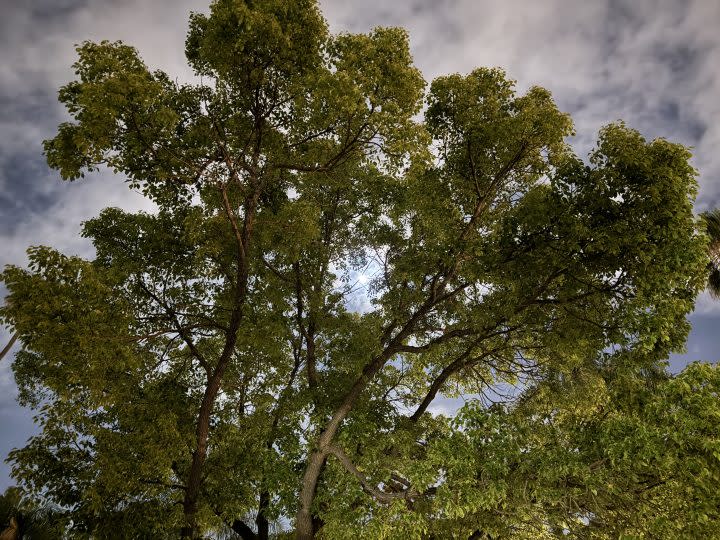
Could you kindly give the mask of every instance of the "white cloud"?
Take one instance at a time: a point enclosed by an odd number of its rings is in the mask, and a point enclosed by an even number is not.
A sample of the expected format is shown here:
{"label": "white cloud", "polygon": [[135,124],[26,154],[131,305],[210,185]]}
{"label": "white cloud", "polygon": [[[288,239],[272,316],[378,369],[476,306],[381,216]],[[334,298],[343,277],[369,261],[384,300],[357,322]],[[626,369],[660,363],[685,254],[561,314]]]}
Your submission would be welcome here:
{"label": "white cloud", "polygon": [[70,183],[65,186],[61,194],[55,202],[42,212],[31,212],[21,217],[9,233],[0,230],[0,242],[5,248],[0,255],[0,266],[11,264],[24,266],[26,262],[26,250],[28,246],[45,245],[53,247],[66,254],[90,257],[94,254],[90,242],[80,236],[81,223],[95,216],[106,206],[118,206],[130,211],[153,211],[154,207],[152,203],[137,193],[130,191],[122,180],[108,172],[85,179],[82,183]]}
{"label": "white cloud", "polygon": [[582,155],[590,149],[601,126],[621,118],[651,138],[661,136],[674,141],[695,145],[695,165],[701,170],[699,210],[720,202],[720,165],[713,155],[720,142],[720,74],[720,38],[715,25],[720,19],[720,3],[700,0],[688,1],[585,2],[509,0],[501,3],[484,0],[459,0],[452,2],[391,2],[372,0],[361,9],[351,0],[326,0],[321,2],[334,30],[364,31],[376,25],[401,25],[408,28],[416,61],[428,79],[446,73],[467,72],[477,66],[501,66],[518,82],[521,89],[536,84],[551,90],[562,109],[573,113],[578,135],[574,143]]}
{"label": "white cloud", "polygon": [[705,316],[716,316],[720,315],[720,300],[711,297],[707,291],[703,291],[698,297],[695,306],[694,315]]}

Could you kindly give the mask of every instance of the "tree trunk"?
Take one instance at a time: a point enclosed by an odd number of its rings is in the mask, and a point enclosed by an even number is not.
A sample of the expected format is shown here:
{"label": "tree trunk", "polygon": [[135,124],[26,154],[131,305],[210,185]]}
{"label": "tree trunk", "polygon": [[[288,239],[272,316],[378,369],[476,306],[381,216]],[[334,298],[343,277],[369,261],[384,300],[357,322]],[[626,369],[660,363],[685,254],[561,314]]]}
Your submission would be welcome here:
{"label": "tree trunk", "polygon": [[313,518],[311,509],[320,475],[322,471],[328,454],[328,450],[342,422],[350,412],[356,401],[364,389],[393,353],[393,349],[389,348],[368,364],[359,378],[354,384],[318,439],[316,447],[309,455],[300,491],[298,511],[296,515],[296,540],[311,540],[314,536]]}
{"label": "tree trunk", "polygon": [[189,477],[187,481],[183,506],[186,524],[181,530],[181,538],[194,538],[196,531],[195,515],[198,510],[197,506],[198,498],[202,484],[202,471],[207,455],[207,445],[209,434],[210,419],[225,370],[233,353],[242,316],[241,309],[244,299],[246,278],[240,284],[242,288],[238,305],[232,315],[226,342],[216,368],[208,382],[198,416],[196,431],[196,447],[193,454]]}
{"label": "tree trunk", "polygon": [[202,481],[202,469],[207,456],[207,446],[209,431],[210,418],[220,386],[222,374],[217,368],[206,389],[199,412],[196,430],[196,447],[193,453],[191,466],[183,503],[183,508],[186,524],[181,531],[181,538],[195,538],[196,532],[195,515],[198,509],[197,504]]}
{"label": "tree trunk", "polygon": [[[222,190],[227,214],[238,243],[235,303],[228,327],[225,343],[217,364],[208,382],[198,416],[196,431],[196,447],[194,451],[183,504],[185,524],[181,530],[181,538],[194,538],[197,533],[196,515],[198,508],[198,498],[202,484],[202,471],[207,455],[207,445],[209,433],[210,418],[226,367],[232,357],[237,339],[237,333],[241,324],[243,307],[247,296],[248,268],[247,256],[249,250],[255,215],[255,210],[260,192],[256,190],[253,196],[245,200],[245,220],[242,232],[239,230],[227,197],[227,192]],[[257,153],[254,160],[257,162]]]}
{"label": "tree trunk", "polygon": [[324,452],[314,451],[309,457],[308,462],[303,479],[302,487],[300,493],[300,503],[298,512],[296,516],[296,540],[312,540],[314,537],[314,528],[313,517],[311,509],[317,486],[317,482],[323,467],[326,456]]}
{"label": "tree trunk", "polygon": [[265,490],[261,492],[258,513],[256,519],[256,523],[258,531],[257,536],[258,540],[268,540],[269,536],[269,522],[266,516],[270,501],[270,494]]}

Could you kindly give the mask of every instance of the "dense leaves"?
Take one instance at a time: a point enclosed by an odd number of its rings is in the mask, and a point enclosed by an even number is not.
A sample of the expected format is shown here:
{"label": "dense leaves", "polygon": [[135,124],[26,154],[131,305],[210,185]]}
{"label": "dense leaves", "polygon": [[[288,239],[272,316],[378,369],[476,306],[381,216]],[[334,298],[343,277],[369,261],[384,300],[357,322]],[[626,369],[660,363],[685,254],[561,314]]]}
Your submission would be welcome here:
{"label": "dense leaves", "polygon": [[[541,538],[569,534],[588,538],[717,535],[718,372],[697,364],[675,378],[663,372],[668,353],[681,349],[689,329],[685,318],[705,280],[706,240],[691,212],[696,185],[686,148],[663,140],[649,141],[621,123],[605,127],[587,162],[576,156],[566,142],[573,125],[542,87],[519,94],[501,69],[485,69],[437,78],[424,95],[425,83],[410,57],[407,34],[399,28],[378,28],[367,34],[330,35],[315,2],[217,0],[208,15],[192,14],[185,50],[198,84],[181,85],[162,72],[149,72],[134,49],[121,43],[85,43],[78,47],[77,78],[59,92],[72,117],[45,146],[48,163],[70,181],[104,165],[112,168],[157,205],[156,213],[130,213],[111,207],[84,224],[83,233],[96,247],[94,260],[66,256],[48,247],[30,248],[30,268],[7,267],[0,277],[10,291],[0,317],[19,334],[22,347],[13,364],[22,403],[36,408],[42,432],[10,455],[15,476],[28,493],[44,497],[68,513],[66,536],[162,538],[236,534],[244,538],[268,538],[274,526],[293,530],[297,538]],[[437,401],[463,395],[469,402],[455,414],[432,414]]]}

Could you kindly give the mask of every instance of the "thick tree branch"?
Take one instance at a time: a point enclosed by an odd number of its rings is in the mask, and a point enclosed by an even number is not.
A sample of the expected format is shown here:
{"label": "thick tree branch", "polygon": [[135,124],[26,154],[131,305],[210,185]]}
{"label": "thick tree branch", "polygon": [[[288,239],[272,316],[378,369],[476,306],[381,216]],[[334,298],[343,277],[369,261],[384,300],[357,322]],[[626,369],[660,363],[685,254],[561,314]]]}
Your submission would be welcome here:
{"label": "thick tree branch", "polygon": [[[398,352],[398,348],[409,337],[419,320],[426,315],[437,305],[439,289],[435,288],[431,293],[429,298],[420,306],[406,322],[400,331],[393,337],[382,351],[367,363],[339,406],[335,411],[317,440],[316,449],[309,455],[301,487],[299,508],[296,520],[298,527],[298,538],[310,538],[313,533],[307,529],[311,518],[310,510],[315,494],[316,486],[324,465],[328,450],[342,422],[350,412],[364,389],[390,358]],[[443,300],[451,298],[451,294],[442,295]],[[454,295],[458,293],[465,287],[460,287],[455,290]]]}
{"label": "thick tree branch", "polygon": [[389,503],[398,499],[404,499],[408,500],[418,495],[409,485],[406,490],[398,492],[387,492],[379,489],[373,485],[359,470],[342,449],[335,445],[328,446],[328,453],[336,457],[346,470],[355,476],[362,486],[364,491],[379,501],[385,503]]}
{"label": "thick tree branch", "polygon": [[232,530],[240,536],[242,540],[257,540],[257,536],[255,533],[244,521],[235,519],[231,525]]}
{"label": "thick tree branch", "polygon": [[451,340],[451,339],[475,335],[479,332],[474,329],[455,329],[446,332],[422,345],[412,346],[414,345],[400,345],[396,347],[396,352],[418,354],[416,353],[426,352],[436,346]]}
{"label": "thick tree branch", "polygon": [[463,369],[472,365],[475,365],[500,350],[498,348],[486,351],[477,356],[471,357],[474,347],[473,345],[467,349],[452,362],[443,369],[439,375],[435,378],[422,401],[413,414],[409,417],[412,422],[417,422],[435,398],[445,382],[453,375]]}

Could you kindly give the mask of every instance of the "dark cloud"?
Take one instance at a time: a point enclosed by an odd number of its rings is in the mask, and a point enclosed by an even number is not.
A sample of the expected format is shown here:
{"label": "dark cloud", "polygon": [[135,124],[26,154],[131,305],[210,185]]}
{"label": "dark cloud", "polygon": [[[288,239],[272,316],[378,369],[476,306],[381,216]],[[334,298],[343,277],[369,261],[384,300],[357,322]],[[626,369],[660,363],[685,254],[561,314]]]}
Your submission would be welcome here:
{"label": "dark cloud", "polygon": [[90,4],[90,0],[35,0],[26,7],[29,11],[33,19],[39,22],[41,28],[45,24],[51,24],[56,21],[65,19],[70,15],[86,7]]}
{"label": "dark cloud", "polygon": [[3,160],[3,188],[0,194],[0,207],[3,211],[0,215],[0,227],[6,235],[15,236],[27,216],[41,214],[51,207],[53,203],[57,198],[62,196],[62,191],[55,178],[49,178],[45,165],[35,159],[29,162],[27,156],[14,154]]}

